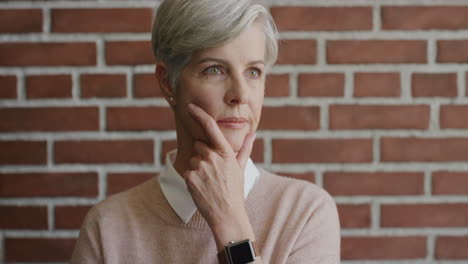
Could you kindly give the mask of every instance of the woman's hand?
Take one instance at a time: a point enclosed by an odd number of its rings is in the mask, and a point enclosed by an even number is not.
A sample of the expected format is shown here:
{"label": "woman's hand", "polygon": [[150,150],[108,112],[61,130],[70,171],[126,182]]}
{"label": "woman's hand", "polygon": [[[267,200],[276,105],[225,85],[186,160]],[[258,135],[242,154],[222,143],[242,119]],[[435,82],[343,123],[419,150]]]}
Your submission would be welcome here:
{"label": "woman's hand", "polygon": [[244,172],[246,163],[251,153],[255,134],[248,134],[245,138],[242,147],[236,155],[231,146],[222,133],[215,120],[201,108],[193,104],[188,104],[188,112],[200,123],[210,141],[211,145],[198,141],[194,142],[194,151],[197,154],[190,159],[190,169],[182,174],[194,201],[198,209],[207,222],[213,232],[218,245],[218,249],[222,248],[230,241],[244,239],[248,238],[254,240],[252,229],[245,210],[244,201]]}

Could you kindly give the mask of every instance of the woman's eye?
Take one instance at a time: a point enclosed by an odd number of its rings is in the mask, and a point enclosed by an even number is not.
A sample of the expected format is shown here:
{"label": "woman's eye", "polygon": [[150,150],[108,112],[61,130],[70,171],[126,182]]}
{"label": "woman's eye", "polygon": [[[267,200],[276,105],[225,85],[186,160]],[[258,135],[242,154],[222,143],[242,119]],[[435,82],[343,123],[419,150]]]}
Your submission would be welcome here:
{"label": "woman's eye", "polygon": [[217,75],[222,74],[222,71],[220,67],[215,65],[215,66],[208,67],[208,68],[204,70],[205,73],[209,75]]}
{"label": "woman's eye", "polygon": [[250,69],[248,73],[250,78],[257,78],[259,77],[261,73],[259,69]]}

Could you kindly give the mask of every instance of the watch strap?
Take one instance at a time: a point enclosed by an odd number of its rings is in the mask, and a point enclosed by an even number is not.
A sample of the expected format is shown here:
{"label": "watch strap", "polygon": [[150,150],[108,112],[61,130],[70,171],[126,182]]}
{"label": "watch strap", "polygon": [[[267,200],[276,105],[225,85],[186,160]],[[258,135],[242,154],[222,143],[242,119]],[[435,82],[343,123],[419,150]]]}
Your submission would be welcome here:
{"label": "watch strap", "polygon": [[[228,258],[228,256],[225,249],[227,248],[222,249],[217,255],[219,264],[230,264]],[[255,257],[257,258],[258,257],[261,255],[259,250],[255,241],[251,241],[251,244],[253,248]]]}

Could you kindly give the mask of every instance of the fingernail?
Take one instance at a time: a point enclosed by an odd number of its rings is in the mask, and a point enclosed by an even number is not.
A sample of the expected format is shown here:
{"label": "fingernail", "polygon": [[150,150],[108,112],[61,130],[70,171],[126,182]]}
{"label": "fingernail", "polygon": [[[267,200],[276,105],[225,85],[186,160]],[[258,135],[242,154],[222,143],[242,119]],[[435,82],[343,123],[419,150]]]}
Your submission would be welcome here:
{"label": "fingernail", "polygon": [[191,103],[190,102],[187,106],[188,110],[193,110],[194,109],[194,105]]}

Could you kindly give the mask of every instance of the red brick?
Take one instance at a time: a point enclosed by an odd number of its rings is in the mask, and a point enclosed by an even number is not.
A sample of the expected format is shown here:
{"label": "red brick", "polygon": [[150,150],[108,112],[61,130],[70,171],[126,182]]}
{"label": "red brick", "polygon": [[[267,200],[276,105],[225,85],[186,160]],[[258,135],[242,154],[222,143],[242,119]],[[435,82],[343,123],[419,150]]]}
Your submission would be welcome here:
{"label": "red brick", "polygon": [[5,33],[19,33],[38,32],[42,31],[42,9],[11,9],[7,10],[3,8],[0,12],[0,32]]}
{"label": "red brick", "polygon": [[109,107],[107,110],[107,129],[111,131],[119,130],[120,131],[156,130],[171,130],[175,129],[174,116],[172,109],[168,107]]}
{"label": "red brick", "polygon": [[468,251],[466,250],[468,247],[468,236],[440,236],[436,238],[435,253],[435,258],[438,259],[468,259]]}
{"label": "red brick", "polygon": [[464,6],[384,6],[382,9],[382,28],[385,29],[396,30],[394,29],[403,30],[433,30],[437,29],[439,30],[444,29],[449,30],[464,29],[468,29],[468,18],[465,16],[468,11],[468,7]]}
{"label": "red brick", "polygon": [[399,73],[356,73],[354,77],[354,97],[399,97],[401,92],[400,91],[400,80]]}
{"label": "red brick", "polygon": [[262,114],[261,119],[258,130],[315,130],[319,129],[320,125],[320,111],[319,107],[315,106],[283,106],[279,107],[262,107]]}
{"label": "red brick", "polygon": [[440,127],[443,128],[468,128],[468,119],[465,117],[468,116],[468,105],[442,105],[440,108]]}
{"label": "red brick", "polygon": [[5,229],[29,229],[33,230],[48,229],[47,211],[47,207],[43,206],[18,206],[0,205],[0,215],[3,215],[0,219],[0,228]]}
{"label": "red brick", "polygon": [[0,174],[0,197],[6,198],[19,197],[93,197],[97,197],[98,193],[98,178],[97,173],[87,172],[41,172],[36,173],[6,173]]}
{"label": "red brick", "polygon": [[96,47],[94,43],[80,42],[71,43],[47,42],[40,43],[34,42],[28,43],[11,42],[7,43],[0,43],[0,66],[82,66],[89,66],[96,65]]}
{"label": "red brick", "polygon": [[0,76],[0,98],[5,99],[12,99],[17,98],[17,90],[16,88],[17,84],[17,80],[16,76]]}
{"label": "red brick", "polygon": [[7,164],[15,165],[20,164],[38,165],[42,164],[46,164],[47,158],[46,141],[8,141],[2,140],[0,143],[0,164],[4,165]]}
{"label": "red brick", "polygon": [[372,195],[376,196],[385,195],[416,195],[424,193],[424,173],[414,172],[327,172],[324,176],[324,188],[333,195],[343,196],[366,195]]}
{"label": "red brick", "polygon": [[277,74],[275,75],[267,75],[266,79],[265,88],[265,97],[285,97],[289,96],[290,90],[289,79],[289,75],[287,74]]}
{"label": "red brick", "polygon": [[316,53],[317,45],[315,40],[296,40],[289,39],[280,41],[279,46],[279,54],[277,64],[316,64]]}
{"label": "red brick", "polygon": [[271,7],[271,13],[279,30],[321,31],[334,31],[357,30],[368,30],[372,29],[372,7],[313,7],[291,6],[287,6],[283,7]]}
{"label": "red brick", "polygon": [[6,132],[21,131],[90,131],[99,129],[99,113],[97,107],[49,107],[45,108],[0,108],[0,119],[3,119],[0,123],[0,131]]}
{"label": "red brick", "polygon": [[426,42],[419,40],[331,40],[327,42],[327,60],[329,64],[369,64],[380,63],[384,64],[411,63],[427,63],[426,52]]}
{"label": "red brick", "polygon": [[389,204],[385,204],[381,206],[381,226],[384,227],[468,227],[468,203],[455,203],[453,204],[397,204],[393,205]]}
{"label": "red brick", "polygon": [[140,184],[149,180],[157,175],[157,173],[109,173],[107,177],[107,195],[110,195],[124,191]]}
{"label": "red brick", "polygon": [[280,172],[275,173],[275,174],[292,178],[308,181],[314,183],[315,183],[315,175],[313,172],[301,173]]}
{"label": "red brick", "polygon": [[372,162],[372,139],[274,139],[272,143],[272,148],[273,162],[276,163],[357,163]]}
{"label": "red brick", "polygon": [[385,162],[445,162],[468,161],[468,138],[393,138],[389,137],[387,138],[383,138],[381,142],[381,160]]}
{"label": "red brick", "polygon": [[163,95],[160,88],[159,83],[154,74],[135,74],[134,77],[134,97],[138,98],[155,97],[163,97]]}
{"label": "red brick", "polygon": [[125,41],[115,41],[113,42],[107,42],[105,45],[106,54],[105,57],[107,65],[129,65],[150,64],[154,64],[155,62],[154,56],[152,52],[151,42],[147,41],[133,41],[129,42]]}
{"label": "red brick", "polygon": [[329,115],[330,129],[388,129],[427,129],[429,125],[430,115],[430,109],[428,105],[331,105]]}
{"label": "red brick", "polygon": [[437,62],[442,63],[468,63],[468,40],[438,40],[437,43]]}
{"label": "red brick", "polygon": [[69,238],[5,238],[5,261],[10,262],[68,262],[72,254],[76,240]]}
{"label": "red brick", "polygon": [[338,204],[337,206],[339,214],[341,228],[366,228],[370,227],[371,221],[371,209],[369,204],[360,204],[356,205],[352,204]]}
{"label": "red brick", "polygon": [[[264,144],[263,140],[259,138],[254,141],[253,148],[250,157],[254,162],[260,163],[264,161]],[[176,140],[171,140],[169,141],[165,141],[162,143],[161,164],[165,164],[166,159],[166,155],[168,152],[177,148],[177,144]]]}
{"label": "red brick", "polygon": [[70,75],[36,75],[32,76],[26,76],[26,90],[27,98],[70,98],[72,95],[72,81]]}
{"label": "red brick", "polygon": [[[467,97],[468,95],[468,83],[466,83],[465,90],[466,96],[464,97]],[[468,71],[465,78],[468,79]]]}
{"label": "red brick", "polygon": [[84,8],[82,9],[52,9],[51,13],[52,27],[53,32],[73,33],[78,32],[98,32],[102,33],[119,32],[142,32],[146,33],[151,31],[152,13],[152,8]]}
{"label": "red brick", "polygon": [[85,217],[91,206],[56,206],[55,209],[55,229],[80,229],[80,228]]}
{"label": "red brick", "polygon": [[421,236],[403,237],[391,236],[369,237],[343,237],[342,240],[341,255],[343,260],[377,260],[400,259],[422,259],[426,257],[426,238]]}
{"label": "red brick", "polygon": [[424,73],[416,73],[412,75],[412,97],[457,97],[457,78],[456,73],[448,73],[438,74],[432,73],[428,74]]}
{"label": "red brick", "polygon": [[89,98],[102,97],[107,98],[126,97],[126,76],[123,74],[84,74],[80,76],[81,90],[81,98]]}
{"label": "red brick", "polygon": [[459,172],[443,171],[439,171],[432,174],[432,193],[436,195],[451,195],[468,194],[468,172]]}
{"label": "red brick", "polygon": [[54,144],[55,162],[59,164],[70,163],[68,164],[79,163],[89,163],[93,164],[100,163],[154,163],[154,157],[153,140],[84,140],[82,141],[59,141]]}
{"label": "red brick", "polygon": [[308,96],[319,97],[340,97],[344,96],[344,74],[338,73],[319,73],[317,74],[300,74],[298,78],[299,78],[299,82],[298,95],[302,97]]}

